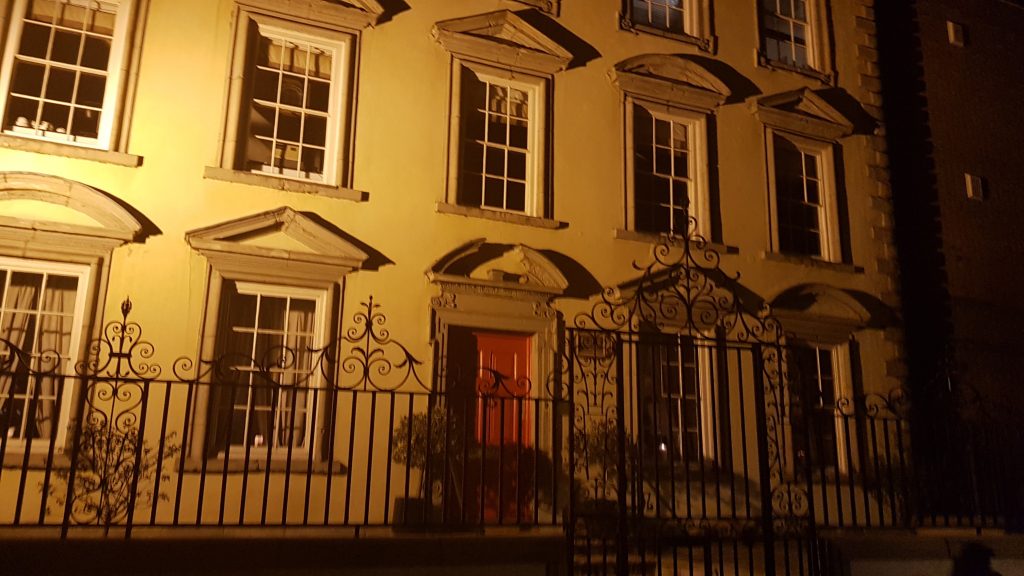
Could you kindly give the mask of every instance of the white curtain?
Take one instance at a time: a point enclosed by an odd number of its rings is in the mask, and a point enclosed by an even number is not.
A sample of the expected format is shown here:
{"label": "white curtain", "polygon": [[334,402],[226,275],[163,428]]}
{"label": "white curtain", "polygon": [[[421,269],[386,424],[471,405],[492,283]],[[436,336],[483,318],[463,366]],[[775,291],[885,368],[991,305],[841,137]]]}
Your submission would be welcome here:
{"label": "white curtain", "polygon": [[[223,391],[217,394],[220,405],[216,410],[218,419],[212,428],[212,448],[223,451],[229,426],[232,445],[248,444],[262,446],[272,441],[275,447],[302,446],[305,437],[308,373],[312,369],[308,348],[314,345],[312,335],[316,309],[315,301],[285,297],[239,294],[231,284],[221,306],[227,306],[220,341],[224,347],[218,351],[218,355],[228,354],[236,368],[233,399]],[[282,371],[277,361],[283,353],[287,364]],[[269,375],[261,371],[261,367],[271,370]],[[254,367],[245,359],[255,360]]]}
{"label": "white curtain", "polygon": [[[58,375],[37,375],[43,373],[59,374],[67,367],[54,364],[58,359],[65,360],[69,354],[77,288],[77,278],[24,272],[8,272],[10,279],[0,301],[0,337],[9,341],[25,354],[14,359],[0,375],[0,414],[4,414],[6,429],[2,432],[13,438],[35,437],[48,439],[53,432],[56,409]],[[35,414],[25,414],[34,400]]]}

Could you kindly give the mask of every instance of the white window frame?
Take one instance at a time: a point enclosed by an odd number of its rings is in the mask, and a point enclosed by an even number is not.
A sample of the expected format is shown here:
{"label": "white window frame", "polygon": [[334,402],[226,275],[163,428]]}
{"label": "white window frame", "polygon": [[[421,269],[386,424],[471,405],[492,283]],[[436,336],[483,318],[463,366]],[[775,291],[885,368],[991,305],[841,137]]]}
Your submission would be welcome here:
{"label": "white window frame", "polygon": [[[56,373],[67,376],[73,376],[75,365],[82,350],[82,338],[85,325],[86,304],[91,284],[92,275],[90,265],[0,256],[0,269],[37,274],[58,274],[64,276],[76,276],[78,280],[73,321],[69,349]],[[69,378],[65,383],[60,405],[56,407],[57,418],[54,424],[54,431],[56,435],[55,446],[61,448],[65,445],[72,408],[72,398],[75,394],[74,385],[75,379]],[[50,438],[33,440],[32,445],[32,453],[45,453],[49,449]],[[28,441],[24,439],[8,439],[8,449],[23,449]]]}
{"label": "white window frame", "polygon": [[[837,401],[844,398],[852,398],[852,371],[849,343],[832,344],[813,340],[801,341],[791,344],[792,348],[798,348],[830,351],[833,371],[834,394]],[[837,406],[833,419],[835,430],[836,472],[840,475],[847,475],[850,469],[845,447],[849,445],[851,453],[856,454],[857,447],[852,445],[843,421],[843,416]],[[792,471],[797,464],[797,457],[794,444],[793,426],[789,409],[787,409],[785,430],[788,437],[786,442],[790,448],[787,456],[791,459],[786,468]],[[832,468],[832,463],[812,465],[812,473]],[[801,394],[801,390],[791,390],[786,400],[787,406],[791,402],[790,395]],[[805,412],[805,418],[810,416],[812,407],[801,407]]]}
{"label": "white window frame", "polygon": [[[713,403],[712,372],[717,368],[714,341],[701,336],[675,335],[668,334],[664,338],[676,337],[676,346],[656,345],[664,350],[668,349],[675,350],[678,361],[682,340],[690,340],[687,344],[695,349],[697,389],[698,390],[699,430],[700,436],[698,440],[700,447],[699,459],[689,457],[671,456],[677,463],[680,458],[698,464],[704,461],[718,461],[720,456],[716,451],[717,438],[714,424]],[[669,402],[678,403],[682,415],[684,398],[680,397],[665,396],[660,389],[655,389],[651,393],[658,396],[658,402],[667,406]],[[678,383],[682,387],[683,381],[682,362],[677,362]],[[669,410],[659,410],[658,417],[672,414]],[[652,447],[661,452],[668,450],[668,446]],[[686,431],[682,431],[681,442],[685,440]],[[665,365],[659,362],[658,369]],[[654,386],[658,386],[659,382],[653,382]],[[672,423],[668,423],[670,431]]]}
{"label": "white window frame", "polygon": [[[352,102],[357,32],[345,29],[323,28],[279,18],[240,7],[238,14],[224,139],[221,157],[222,168],[246,174],[254,174],[287,180],[332,186],[345,186],[351,177],[347,172],[348,160],[351,154],[350,130],[353,110]],[[260,35],[274,38],[306,43],[334,52],[328,111],[327,131],[322,178],[307,178],[297,174],[276,173],[269,171],[251,171],[247,168],[248,110],[253,98],[252,85],[255,66],[253,49]]]}
{"label": "white window frame", "polygon": [[[671,5],[674,0],[624,0],[624,26],[641,31],[673,38],[697,45],[704,50],[713,50],[713,42],[710,31],[710,0],[677,0],[682,12],[682,29],[674,29],[669,27],[667,21],[665,26],[660,26],[649,21],[648,14],[663,10],[662,6],[668,6],[669,10],[674,9]],[[646,4],[647,14],[641,15],[637,12],[636,2],[642,2]]]}
{"label": "white window frame", "polygon": [[[133,34],[132,25],[137,0],[102,0],[106,3],[118,4],[118,8],[106,74],[106,82],[97,139],[76,138],[67,134],[51,133],[29,127],[14,126],[4,130],[5,134],[33,139],[98,149],[109,150],[115,147],[116,129],[122,121],[123,87],[128,67],[127,60],[129,40]],[[15,59],[19,48],[28,0],[13,0],[10,15],[11,19],[0,71],[0,123],[5,119],[9,100]],[[58,0],[78,4],[86,0]]]}
{"label": "white window frame", "polygon": [[[766,127],[765,131],[769,200],[771,247],[772,251],[781,254],[831,262],[840,262],[842,257],[839,233],[838,202],[835,178],[833,143],[809,138],[789,132]],[[818,158],[819,176],[819,196],[822,204],[819,210],[820,242],[821,251],[819,255],[782,252],[779,239],[780,217],[777,190],[775,153],[774,139],[777,135],[795,145],[804,154],[813,155]]]}
{"label": "white window frame", "polygon": [[689,233],[688,224],[670,231],[660,231],[638,230],[637,221],[635,178],[636,173],[635,156],[634,106],[640,106],[657,119],[686,124],[692,137],[687,139],[691,149],[688,152],[688,170],[690,185],[690,206],[687,214],[695,218],[696,226],[693,232],[709,238],[711,217],[708,178],[707,131],[707,114],[673,106],[657,103],[627,94],[625,100],[626,159],[627,229],[642,233],[659,234],[667,234],[671,236],[686,237]]}
{"label": "white window frame", "polygon": [[[473,209],[545,218],[546,174],[547,95],[548,91],[546,78],[457,58],[453,58],[450,136],[450,162],[449,203],[464,206]],[[497,208],[483,205],[483,189],[481,189],[481,206],[465,204],[462,197],[462,187],[464,179],[462,160],[463,120],[462,115],[462,89],[461,74],[464,67],[484,82],[507,85],[527,93],[529,97],[528,148],[526,165],[525,212]]]}
{"label": "white window frame", "polygon": [[778,3],[793,2],[798,0],[756,0],[759,20],[760,41],[758,49],[759,59],[762,65],[774,66],[799,71],[811,71],[824,74],[831,64],[828,60],[827,42],[828,32],[824,16],[825,8],[821,0],[805,0],[806,24],[806,32],[805,45],[807,64],[803,65],[769,57],[766,48],[766,15],[770,14],[780,19],[790,21],[795,19],[780,14],[777,10],[770,10],[765,6],[765,2],[774,2]]}
{"label": "white window frame", "polygon": [[[310,300],[315,302],[316,310],[314,314],[313,339],[312,348],[319,348],[325,345],[326,341],[327,310],[328,296],[327,290],[239,280],[233,280],[238,295],[252,295]],[[316,438],[313,429],[313,419],[319,420],[313,410],[315,390],[324,390],[319,370],[314,369],[303,385],[307,392],[305,415],[307,420],[305,424],[305,435],[302,446],[275,446],[271,448],[271,457],[277,459],[286,458],[290,452],[293,457],[305,455],[311,450],[316,450],[320,447],[314,445]],[[262,446],[252,446],[249,460],[256,461],[263,459],[266,453],[266,447]],[[224,284],[221,284],[221,292],[218,296],[217,313],[221,313],[220,306],[223,301]],[[246,449],[244,444],[230,444],[232,450],[244,453]],[[233,417],[234,407],[234,397],[224,400],[230,404],[229,417]],[[225,453],[219,449],[216,456],[223,458]],[[235,452],[234,457],[242,457],[239,453]],[[223,352],[216,347],[216,352]],[[220,326],[221,331],[227,327]],[[211,407],[215,410],[219,407]]]}

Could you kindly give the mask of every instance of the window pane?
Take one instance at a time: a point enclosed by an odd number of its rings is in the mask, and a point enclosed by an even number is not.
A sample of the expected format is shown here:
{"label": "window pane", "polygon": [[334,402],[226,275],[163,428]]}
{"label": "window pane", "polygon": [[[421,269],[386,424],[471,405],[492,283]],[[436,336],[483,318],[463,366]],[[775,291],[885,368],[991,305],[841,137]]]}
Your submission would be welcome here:
{"label": "window pane", "polygon": [[257,69],[254,76],[253,95],[256,99],[275,103],[278,99],[278,91],[280,80],[280,73],[273,71],[262,69]]}
{"label": "window pane", "polygon": [[274,166],[282,169],[294,171],[298,169],[299,153],[299,146],[285,143],[279,143],[275,146],[274,159]]}
{"label": "window pane", "polygon": [[41,22],[52,23],[56,15],[58,5],[56,0],[29,0],[27,13],[27,17]]}
{"label": "window pane", "polygon": [[96,111],[87,109],[76,108],[73,115],[72,126],[67,132],[73,135],[88,138],[94,138],[98,137],[98,130],[100,117],[100,113]]}
{"label": "window pane", "polygon": [[526,208],[526,196],[525,185],[520,182],[509,181],[507,185],[507,204],[506,208],[509,210],[524,212]]}
{"label": "window pane", "polygon": [[520,120],[512,120],[508,127],[509,134],[508,141],[509,146],[524,149],[528,149],[528,126],[526,121]]}
{"label": "window pane", "polygon": [[86,36],[82,60],[82,65],[86,67],[98,70],[107,70],[110,52],[110,40],[93,36]]}
{"label": "window pane", "polygon": [[487,141],[493,143],[505,144],[508,142],[507,129],[507,118],[499,115],[488,114],[487,131]]}
{"label": "window pane", "polygon": [[504,151],[496,148],[488,147],[485,152],[486,154],[486,164],[485,168],[487,174],[499,177],[505,177],[505,156]]}
{"label": "window pane", "polygon": [[46,87],[46,99],[55,100],[71,103],[72,97],[75,86],[75,72],[63,69],[51,68]]}
{"label": "window pane", "polygon": [[73,64],[77,64],[79,52],[82,41],[82,35],[61,30],[54,31],[53,45],[51,51],[51,60],[64,63]]}
{"label": "window pane", "polygon": [[508,104],[508,99],[507,90],[504,86],[496,85],[490,85],[490,88],[488,98],[488,109],[490,112],[502,115],[507,114]]}
{"label": "window pane", "polygon": [[48,312],[59,313],[70,315],[74,313],[74,305],[78,281],[78,277],[73,277],[50,274],[47,278],[45,288],[43,294],[43,300],[41,309]]}
{"label": "window pane", "polygon": [[302,78],[293,76],[288,74],[283,74],[281,78],[280,99],[280,103],[290,106],[298,107],[302,107],[305,101],[305,96],[304,81]]}
{"label": "window pane", "polygon": [[483,205],[489,207],[503,209],[505,208],[504,201],[504,181],[496,178],[485,178],[484,195]]}
{"label": "window pane", "polygon": [[112,12],[104,11],[92,11],[92,20],[90,28],[92,32],[109,36],[113,34],[116,15]]}
{"label": "window pane", "polygon": [[38,58],[45,58],[47,53],[51,28],[33,23],[29,22],[25,22],[22,31],[19,53],[23,55]]}
{"label": "window pane", "polygon": [[304,147],[302,151],[302,165],[301,170],[307,174],[316,175],[322,175],[324,163],[324,150],[319,148]]}
{"label": "window pane", "polygon": [[82,30],[85,26],[87,19],[87,11],[85,7],[76,5],[71,3],[63,3],[61,17],[59,21],[60,25],[77,30]]}
{"label": "window pane", "polygon": [[808,180],[806,183],[806,201],[811,204],[815,205],[819,205],[821,204],[818,186],[818,182],[813,180]]}
{"label": "window pane", "polygon": [[676,181],[672,183],[672,204],[673,206],[686,208],[689,204],[688,183]]}
{"label": "window pane", "polygon": [[662,147],[657,147],[654,152],[655,153],[654,172],[658,174],[671,175],[672,173],[672,154],[670,149]]}
{"label": "window pane", "polygon": [[41,130],[51,131],[55,131],[59,130],[66,131],[69,125],[71,118],[71,106],[49,103],[44,103],[43,109],[42,120],[40,127]]}
{"label": "window pane", "polygon": [[284,110],[279,110],[277,133],[277,139],[284,140],[291,142],[299,142],[302,116],[298,113]]}
{"label": "window pane", "polygon": [[326,140],[327,120],[324,116],[306,115],[304,120],[303,139],[304,143],[322,147],[326,145]]}
{"label": "window pane", "polygon": [[272,138],[274,133],[275,119],[275,109],[271,107],[258,104],[253,104],[250,116],[250,129],[253,135]]}
{"label": "window pane", "polygon": [[689,178],[688,155],[685,151],[677,152],[674,157],[673,168],[674,176],[678,178]]}
{"label": "window pane", "polygon": [[671,123],[656,118],[654,123],[655,133],[655,144],[661,146],[671,146]]}
{"label": "window pane", "polygon": [[514,152],[508,152],[508,177],[520,180],[525,180],[526,176],[526,156],[524,153]]}
{"label": "window pane", "polygon": [[307,109],[324,112],[328,111],[330,87],[330,83],[314,80],[308,80],[306,107]]}
{"label": "window pane", "polygon": [[43,88],[43,80],[45,68],[41,65],[27,62],[16,62],[15,65],[12,83],[12,91],[21,94],[36,96],[41,96]]}
{"label": "window pane", "polygon": [[79,77],[79,84],[76,99],[76,104],[99,108],[102,107],[106,78],[103,76],[85,73],[81,73]]}

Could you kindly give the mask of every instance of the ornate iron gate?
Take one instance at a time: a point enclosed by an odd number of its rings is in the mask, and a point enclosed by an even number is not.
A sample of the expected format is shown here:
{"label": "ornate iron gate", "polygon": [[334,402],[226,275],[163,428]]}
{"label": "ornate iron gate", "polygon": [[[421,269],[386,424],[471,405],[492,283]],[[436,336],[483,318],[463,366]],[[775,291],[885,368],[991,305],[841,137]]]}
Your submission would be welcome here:
{"label": "ornate iron gate", "polygon": [[721,270],[719,254],[702,238],[693,234],[684,240],[666,240],[656,247],[651,264],[636,265],[638,280],[605,290],[589,310],[578,315],[566,333],[566,382],[574,403],[572,445],[577,482],[573,487],[573,552],[577,569],[586,572],[607,572],[613,564],[617,574],[688,570],[692,573],[724,573],[727,564],[746,573],[821,573],[826,563],[816,541],[809,458],[798,459],[793,444],[800,437],[813,437],[807,423],[795,421],[796,374],[790,374],[781,326],[763,306],[746,303],[736,276]]}

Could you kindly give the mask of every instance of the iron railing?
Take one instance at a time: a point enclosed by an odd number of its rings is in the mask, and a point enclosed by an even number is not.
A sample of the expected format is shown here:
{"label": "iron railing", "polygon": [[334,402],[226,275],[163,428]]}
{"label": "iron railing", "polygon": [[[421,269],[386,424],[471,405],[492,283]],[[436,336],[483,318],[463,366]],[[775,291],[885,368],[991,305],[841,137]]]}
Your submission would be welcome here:
{"label": "iron railing", "polygon": [[[1024,452],[1017,434],[984,417],[962,418],[955,409],[914,419],[905,393],[826,395],[801,372],[798,351],[787,343],[780,324],[764,309],[753,310],[738,298],[737,278],[720,271],[716,253],[698,236],[680,244],[660,245],[637,281],[607,291],[565,330],[544,386],[481,366],[458,367],[440,338],[430,379],[421,378],[422,363],[389,333],[378,305],[369,299],[337,340],[315,350],[268,346],[252,358],[229,355],[198,361],[180,357],[166,374],[138,324],[129,321],[130,302],[72,370],[54,350],[29,353],[10,340],[0,340],[0,525],[57,528],[62,538],[80,528],[129,536],[141,527],[272,526],[479,530],[490,526],[555,527],[566,532],[568,557],[581,572],[711,571],[825,574],[834,562],[829,530],[847,528],[905,529],[926,526],[1021,528],[1024,524]],[[866,382],[850,389],[873,390]]]}

